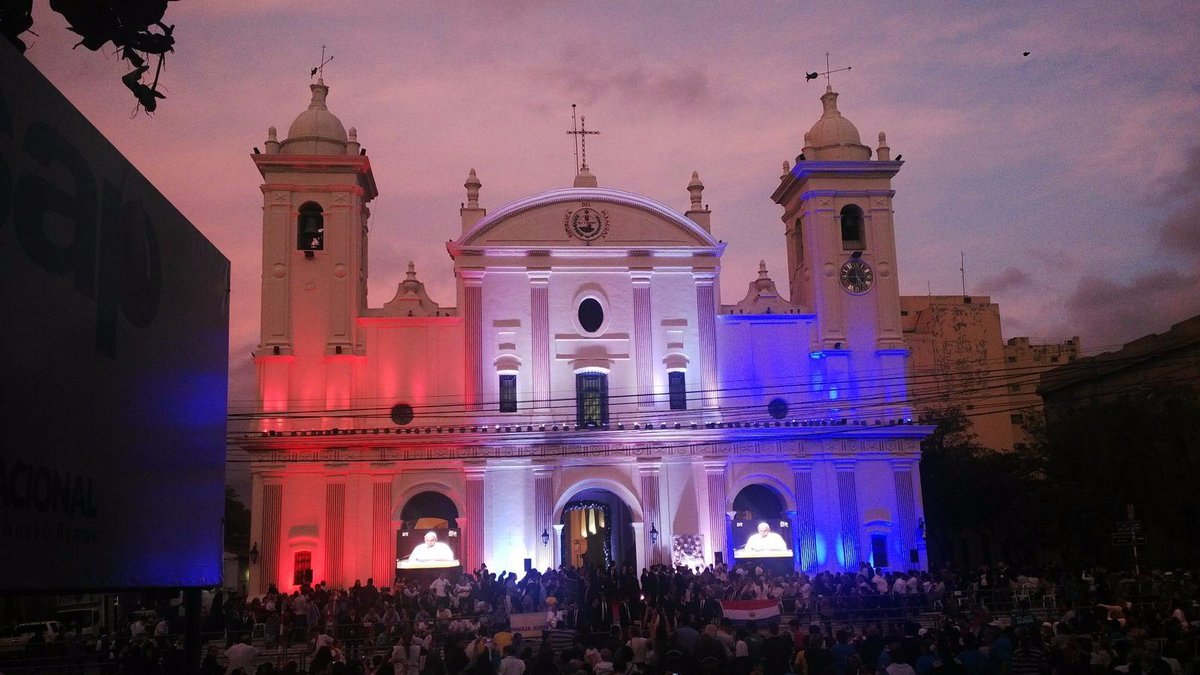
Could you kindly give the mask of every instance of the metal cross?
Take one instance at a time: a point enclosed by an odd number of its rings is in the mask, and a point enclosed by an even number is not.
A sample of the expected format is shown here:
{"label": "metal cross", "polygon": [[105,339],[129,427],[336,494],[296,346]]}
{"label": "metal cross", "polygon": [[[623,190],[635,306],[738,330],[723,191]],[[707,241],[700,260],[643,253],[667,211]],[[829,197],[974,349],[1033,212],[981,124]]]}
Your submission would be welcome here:
{"label": "metal cross", "polygon": [[323,80],[323,67],[333,60],[333,56],[325,57],[326,49],[326,45],[322,45],[321,61],[317,67],[311,69],[310,78],[314,76],[320,75],[319,79]]}
{"label": "metal cross", "polygon": [[806,72],[806,81],[810,81],[817,78],[819,76],[824,76],[827,82],[827,89],[832,92],[832,88],[830,75],[836,72],[849,71],[852,67],[848,66],[843,68],[833,69],[830,66],[830,53],[826,51],[826,71],[822,72]]}
{"label": "metal cross", "polygon": [[[586,135],[598,135],[602,132],[596,131],[590,131],[586,130],[586,117],[580,117],[578,127],[576,125],[576,105],[572,103],[572,115],[573,129],[565,133],[575,135],[576,147],[576,155],[577,173],[588,168],[586,158]],[[580,146],[582,146],[582,163],[580,163]]]}

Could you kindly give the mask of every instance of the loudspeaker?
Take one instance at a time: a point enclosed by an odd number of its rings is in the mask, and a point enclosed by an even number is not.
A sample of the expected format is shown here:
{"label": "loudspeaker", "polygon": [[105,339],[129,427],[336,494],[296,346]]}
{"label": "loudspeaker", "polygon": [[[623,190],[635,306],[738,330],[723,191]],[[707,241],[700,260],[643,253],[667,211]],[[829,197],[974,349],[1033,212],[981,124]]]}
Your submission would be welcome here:
{"label": "loudspeaker", "polygon": [[533,566],[531,558],[524,558],[524,571],[529,572]]}
{"label": "loudspeaker", "polygon": [[918,549],[910,549],[910,562],[915,564],[920,562],[919,553]]}
{"label": "loudspeaker", "polygon": [[714,563],[717,565],[723,564],[723,551],[714,551]]}

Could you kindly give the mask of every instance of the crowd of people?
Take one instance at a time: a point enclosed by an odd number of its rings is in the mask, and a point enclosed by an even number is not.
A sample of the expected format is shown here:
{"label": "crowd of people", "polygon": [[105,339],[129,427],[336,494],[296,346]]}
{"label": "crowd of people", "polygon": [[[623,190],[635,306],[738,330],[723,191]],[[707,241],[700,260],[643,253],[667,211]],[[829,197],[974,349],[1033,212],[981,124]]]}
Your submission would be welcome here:
{"label": "crowd of people", "polygon": [[[1099,675],[1116,672],[1137,675],[1190,675],[1195,653],[1198,588],[1192,576],[1181,572],[1134,574],[1104,572],[1017,571],[1001,563],[966,573],[886,572],[863,564],[857,573],[775,574],[751,564],[690,569],[659,565],[647,570],[619,567],[495,573],[484,568],[457,578],[401,579],[391,586],[357,583],[345,590],[321,584],[290,593],[270,592],[256,599],[215,597],[206,617],[211,645],[204,661],[205,674],[290,672],[418,675],[425,673],[575,674],[746,673],[817,675]],[[750,622],[733,621],[722,612],[722,600],[775,600],[777,616]],[[538,613],[536,629],[510,629],[508,617]]]}

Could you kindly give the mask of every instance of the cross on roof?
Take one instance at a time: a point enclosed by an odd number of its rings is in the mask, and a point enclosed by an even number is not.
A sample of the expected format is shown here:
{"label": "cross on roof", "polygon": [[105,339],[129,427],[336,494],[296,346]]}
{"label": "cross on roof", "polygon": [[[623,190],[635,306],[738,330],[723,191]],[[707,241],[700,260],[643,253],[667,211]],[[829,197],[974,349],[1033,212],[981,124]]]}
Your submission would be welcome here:
{"label": "cross on roof", "polygon": [[[573,129],[565,133],[575,136],[576,146],[576,154],[577,174],[588,168],[586,157],[586,135],[598,135],[602,132],[596,131],[590,131],[586,130],[586,117],[579,117],[579,126],[576,126],[576,105],[572,103],[572,113]],[[582,164],[580,161],[580,146],[582,146]]]}
{"label": "cross on roof", "polygon": [[825,52],[826,62],[826,71],[820,72],[806,72],[806,81],[815,79],[819,76],[824,76],[827,82],[827,90],[832,91],[831,79],[830,76],[832,73],[852,70],[851,66],[836,69],[832,69],[830,65],[830,52]]}
{"label": "cross on roof", "polygon": [[325,55],[326,51],[326,45],[322,45],[321,60],[318,66],[311,69],[310,78],[314,76],[320,75],[319,80],[323,80],[323,66],[332,61],[333,57],[331,54],[327,59]]}

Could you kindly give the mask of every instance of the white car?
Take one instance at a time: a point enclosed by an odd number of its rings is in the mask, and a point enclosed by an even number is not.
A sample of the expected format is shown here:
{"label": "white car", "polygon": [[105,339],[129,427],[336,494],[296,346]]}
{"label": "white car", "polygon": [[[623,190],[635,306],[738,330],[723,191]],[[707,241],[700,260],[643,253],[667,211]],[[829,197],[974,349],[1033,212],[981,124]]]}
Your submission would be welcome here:
{"label": "white car", "polygon": [[62,630],[58,621],[40,621],[20,624],[14,627],[11,634],[3,639],[0,649],[7,652],[24,652],[34,635],[40,633],[47,644],[58,639]]}

